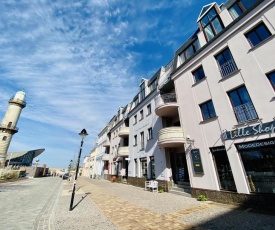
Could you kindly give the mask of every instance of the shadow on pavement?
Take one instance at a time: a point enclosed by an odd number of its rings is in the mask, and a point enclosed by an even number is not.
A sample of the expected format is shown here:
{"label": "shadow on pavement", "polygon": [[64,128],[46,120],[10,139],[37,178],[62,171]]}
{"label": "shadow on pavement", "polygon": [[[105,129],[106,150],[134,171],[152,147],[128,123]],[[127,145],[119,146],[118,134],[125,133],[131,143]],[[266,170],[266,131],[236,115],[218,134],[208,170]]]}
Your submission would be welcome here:
{"label": "shadow on pavement", "polygon": [[87,194],[86,192],[84,196],[82,196],[81,200],[80,200],[73,206],[72,210],[76,208],[89,194],[91,194],[89,191]]}

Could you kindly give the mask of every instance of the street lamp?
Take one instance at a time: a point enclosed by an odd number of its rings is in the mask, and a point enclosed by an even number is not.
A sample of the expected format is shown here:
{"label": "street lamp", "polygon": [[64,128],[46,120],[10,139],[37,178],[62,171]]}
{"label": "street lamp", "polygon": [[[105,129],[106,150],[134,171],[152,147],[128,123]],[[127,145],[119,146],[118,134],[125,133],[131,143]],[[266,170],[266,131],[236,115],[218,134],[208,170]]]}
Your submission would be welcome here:
{"label": "street lamp", "polygon": [[79,166],[81,155],[83,143],[84,138],[88,135],[88,134],[84,128],[79,134],[81,137],[81,143],[79,152],[78,159],[76,167],[75,179],[73,185],[72,195],[71,198],[70,207],[69,211],[72,211],[73,209],[73,204],[75,192],[76,182],[78,174]]}

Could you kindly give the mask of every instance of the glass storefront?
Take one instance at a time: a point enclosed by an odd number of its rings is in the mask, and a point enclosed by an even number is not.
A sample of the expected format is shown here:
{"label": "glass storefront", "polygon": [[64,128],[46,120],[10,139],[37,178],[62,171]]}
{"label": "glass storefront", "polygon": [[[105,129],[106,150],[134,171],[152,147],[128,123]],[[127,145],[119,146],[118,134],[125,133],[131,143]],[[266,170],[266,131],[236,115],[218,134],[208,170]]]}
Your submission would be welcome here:
{"label": "glass storefront", "polygon": [[171,153],[171,158],[172,174],[174,183],[176,184],[180,181],[181,182],[189,182],[189,177],[187,165],[186,159],[184,153]]}
{"label": "glass storefront", "polygon": [[233,191],[237,191],[235,183],[230,164],[228,158],[227,153],[224,146],[221,146],[217,147],[209,148],[212,153],[216,167],[217,172],[220,184],[220,188],[223,190]]}
{"label": "glass storefront", "polygon": [[240,154],[246,174],[251,192],[256,193],[275,193],[275,138],[267,139],[253,142],[249,142],[241,144],[235,144]]}

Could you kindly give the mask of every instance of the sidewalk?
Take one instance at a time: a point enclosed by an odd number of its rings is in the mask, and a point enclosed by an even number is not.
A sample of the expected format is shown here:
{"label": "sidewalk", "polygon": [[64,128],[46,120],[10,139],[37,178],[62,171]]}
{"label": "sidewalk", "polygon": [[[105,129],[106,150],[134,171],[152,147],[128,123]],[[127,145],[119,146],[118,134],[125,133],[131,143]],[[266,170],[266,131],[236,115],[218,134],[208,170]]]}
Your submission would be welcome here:
{"label": "sidewalk", "polygon": [[145,229],[215,229],[256,229],[275,229],[275,217],[271,215],[267,215],[250,212],[254,210],[242,210],[235,206],[225,205],[209,201],[205,202],[200,202],[195,199],[176,195],[168,193],[152,193],[136,187],[128,185],[116,183],[112,183],[108,181],[79,177],[77,183],[77,192],[74,201],[74,205],[78,205],[70,212],[69,207],[71,195],[69,191],[72,187],[68,182],[64,182],[62,191],[56,208],[55,221],[55,229],[111,229],[131,230],[138,229],[140,230]]}

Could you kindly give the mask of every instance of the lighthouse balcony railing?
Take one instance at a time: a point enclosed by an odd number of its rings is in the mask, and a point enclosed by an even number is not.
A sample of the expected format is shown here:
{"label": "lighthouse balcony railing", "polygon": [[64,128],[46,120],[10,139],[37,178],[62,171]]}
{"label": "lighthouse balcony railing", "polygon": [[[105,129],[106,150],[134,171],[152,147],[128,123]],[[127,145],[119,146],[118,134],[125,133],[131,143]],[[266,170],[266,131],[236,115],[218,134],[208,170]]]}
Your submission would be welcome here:
{"label": "lighthouse balcony railing", "polygon": [[14,126],[0,124],[0,128],[3,129],[7,129],[14,130],[18,131],[20,129],[18,127]]}
{"label": "lighthouse balcony railing", "polygon": [[26,106],[27,103],[24,101],[17,98],[14,98],[14,97],[10,99],[9,102],[12,102],[21,104],[25,106]]}

